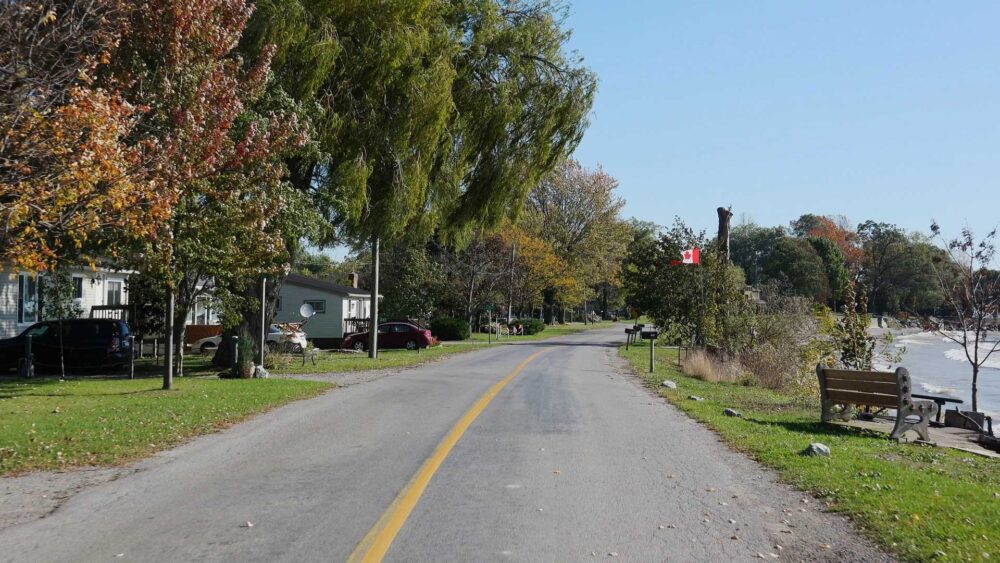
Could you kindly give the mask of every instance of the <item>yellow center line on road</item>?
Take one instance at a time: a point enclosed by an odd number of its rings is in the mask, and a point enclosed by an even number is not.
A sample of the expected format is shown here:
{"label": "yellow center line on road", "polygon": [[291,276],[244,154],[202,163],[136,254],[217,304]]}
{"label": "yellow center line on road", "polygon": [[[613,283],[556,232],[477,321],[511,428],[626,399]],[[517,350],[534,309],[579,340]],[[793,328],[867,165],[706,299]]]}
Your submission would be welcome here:
{"label": "yellow center line on road", "polygon": [[434,475],[455,445],[469,427],[502,389],[514,379],[528,364],[541,354],[553,348],[547,348],[529,356],[517,365],[512,371],[480,397],[472,407],[463,415],[407,484],[387,508],[376,523],[356,547],[348,559],[348,563],[371,562],[381,562],[395,537],[402,528]]}

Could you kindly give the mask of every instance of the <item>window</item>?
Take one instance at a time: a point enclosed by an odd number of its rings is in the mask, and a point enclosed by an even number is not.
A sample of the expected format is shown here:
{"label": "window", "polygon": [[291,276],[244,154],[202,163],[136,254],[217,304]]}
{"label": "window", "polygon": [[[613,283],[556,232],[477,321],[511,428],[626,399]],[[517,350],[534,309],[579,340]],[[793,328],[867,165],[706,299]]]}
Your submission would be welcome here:
{"label": "window", "polygon": [[18,323],[35,323],[38,319],[38,289],[37,278],[29,274],[19,274],[19,288],[17,305],[18,319]]}
{"label": "window", "polygon": [[378,334],[388,334],[390,331],[390,326],[392,325],[380,325],[377,330]]}
{"label": "window", "polygon": [[357,318],[358,310],[358,300],[349,300],[349,318]]}
{"label": "window", "polygon": [[315,314],[325,314],[326,310],[326,300],[306,300],[302,303],[310,305],[313,309]]}
{"label": "window", "polygon": [[110,280],[106,282],[107,294],[106,305],[122,305],[122,281],[112,281]]}
{"label": "window", "polygon": [[46,324],[39,324],[29,328],[24,334],[32,336],[33,339],[41,338],[45,336],[50,333],[50,326]]}
{"label": "window", "polygon": [[410,332],[410,327],[405,324],[395,324],[390,326],[392,327],[391,331],[395,333],[406,333]]}
{"label": "window", "polygon": [[83,299],[83,277],[79,276],[73,276],[72,280],[73,288],[73,299]]}

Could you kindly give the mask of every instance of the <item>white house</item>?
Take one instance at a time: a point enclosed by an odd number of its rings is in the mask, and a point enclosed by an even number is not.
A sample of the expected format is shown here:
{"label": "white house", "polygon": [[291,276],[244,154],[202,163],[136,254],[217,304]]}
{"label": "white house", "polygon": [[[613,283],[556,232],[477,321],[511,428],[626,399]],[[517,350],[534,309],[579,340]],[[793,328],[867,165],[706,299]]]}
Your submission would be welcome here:
{"label": "white house", "polygon": [[[39,312],[39,283],[45,274],[18,273],[8,270],[0,270],[0,339],[15,336],[31,325],[41,320]],[[130,273],[105,269],[74,268],[70,270],[73,285],[74,297],[83,312],[82,317],[90,317],[91,307],[108,305],[123,306],[128,304],[127,280]]]}
{"label": "white house", "polygon": [[350,332],[364,324],[355,321],[364,321],[370,317],[370,293],[357,287],[357,275],[351,277],[351,285],[341,285],[328,280],[308,277],[291,273],[284,281],[280,291],[276,309],[275,322],[302,322],[300,309],[303,304],[309,304],[316,313],[307,320],[303,330],[307,336],[317,347],[326,348],[339,346],[346,332]]}

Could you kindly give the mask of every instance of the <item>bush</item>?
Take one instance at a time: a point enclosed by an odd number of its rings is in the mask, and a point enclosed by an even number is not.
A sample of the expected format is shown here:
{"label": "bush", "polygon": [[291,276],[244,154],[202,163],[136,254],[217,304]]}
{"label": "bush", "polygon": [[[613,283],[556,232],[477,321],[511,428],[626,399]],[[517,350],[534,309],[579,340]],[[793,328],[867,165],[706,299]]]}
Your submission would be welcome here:
{"label": "bush", "polygon": [[470,338],[471,334],[468,324],[464,319],[450,318],[439,318],[432,321],[430,325],[430,329],[433,335],[440,340],[445,341],[453,341],[464,340]]}
{"label": "bush", "polygon": [[530,335],[542,332],[545,328],[545,324],[541,319],[529,318],[527,319],[520,319],[513,322],[512,326],[520,323],[523,327],[525,335]]}

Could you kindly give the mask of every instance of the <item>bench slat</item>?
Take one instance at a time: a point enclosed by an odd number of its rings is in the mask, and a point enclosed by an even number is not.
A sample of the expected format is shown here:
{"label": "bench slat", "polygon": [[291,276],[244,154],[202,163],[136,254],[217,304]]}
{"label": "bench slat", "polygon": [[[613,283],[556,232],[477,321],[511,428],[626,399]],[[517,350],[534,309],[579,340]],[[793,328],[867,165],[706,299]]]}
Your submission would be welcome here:
{"label": "bench slat", "polygon": [[858,405],[867,405],[891,408],[896,408],[898,405],[898,397],[894,395],[888,395],[862,392],[838,390],[827,390],[827,397],[833,401],[839,403],[848,403]]}
{"label": "bench slat", "polygon": [[892,372],[873,372],[853,371],[829,369],[825,369],[824,372],[825,377],[839,379],[861,381],[865,381],[896,382],[896,374]]}
{"label": "bench slat", "polygon": [[866,392],[897,396],[896,382],[869,381],[864,381],[833,378],[828,377],[826,380],[826,388],[832,390],[840,390]]}

